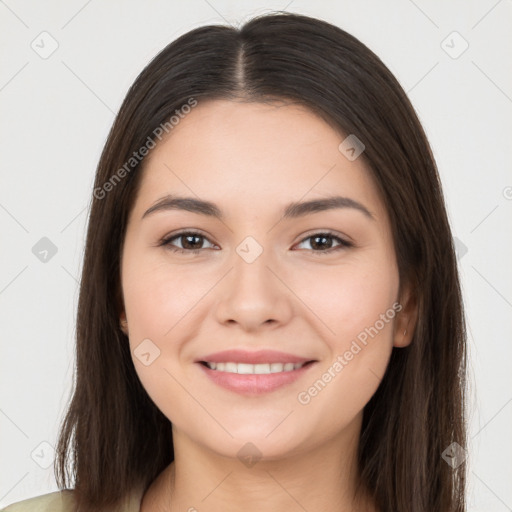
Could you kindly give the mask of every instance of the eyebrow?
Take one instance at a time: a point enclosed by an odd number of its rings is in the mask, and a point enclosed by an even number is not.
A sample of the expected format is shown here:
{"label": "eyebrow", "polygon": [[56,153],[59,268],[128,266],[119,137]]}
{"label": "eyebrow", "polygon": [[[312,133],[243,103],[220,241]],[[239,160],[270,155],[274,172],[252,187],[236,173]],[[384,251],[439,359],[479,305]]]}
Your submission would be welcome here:
{"label": "eyebrow", "polygon": [[[283,219],[303,217],[310,214],[328,210],[344,208],[350,208],[355,209],[363,213],[368,219],[375,220],[373,214],[362,204],[350,198],[339,196],[335,196],[323,199],[317,199],[304,202],[294,202],[287,205],[283,211]],[[183,210],[216,218],[220,220],[224,218],[222,211],[215,203],[191,197],[184,197],[173,195],[166,195],[158,200],[143,214],[142,219],[154,213],[163,211],[176,210]]]}

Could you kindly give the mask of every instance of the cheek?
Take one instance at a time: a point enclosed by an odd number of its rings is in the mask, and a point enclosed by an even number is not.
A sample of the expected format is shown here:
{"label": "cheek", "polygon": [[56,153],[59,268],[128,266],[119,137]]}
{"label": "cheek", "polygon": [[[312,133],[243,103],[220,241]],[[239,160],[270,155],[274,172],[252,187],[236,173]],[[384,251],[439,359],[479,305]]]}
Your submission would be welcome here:
{"label": "cheek", "polygon": [[129,325],[129,343],[135,370],[142,385],[151,399],[168,419],[180,427],[184,418],[193,417],[199,413],[194,407],[193,400],[183,400],[184,390],[179,384],[184,380],[180,373],[179,359],[182,342],[180,334],[187,329],[187,336],[194,336],[194,326],[190,324],[191,314],[194,306],[207,290],[206,285],[196,280],[192,283],[190,274],[183,267],[173,269],[133,250],[126,259],[123,266],[123,287],[124,303]]}
{"label": "cheek", "polygon": [[130,257],[126,263],[123,284],[124,302],[129,323],[130,338],[136,339],[143,338],[153,338],[163,340],[171,337],[175,328],[190,314],[215,281],[211,271],[205,276],[192,269],[192,266],[182,265],[169,266],[162,257],[156,261],[146,258]]}
{"label": "cheek", "polygon": [[324,337],[328,355],[297,398],[299,402],[311,413],[311,417],[323,418],[328,414],[332,421],[331,427],[323,424],[317,427],[334,432],[341,425],[355,417],[364,407],[376,391],[385,372],[392,351],[394,320],[401,306],[396,302],[398,290],[398,273],[392,259],[379,264],[365,265],[360,260],[357,264],[328,269],[325,276],[319,274],[307,283],[309,305],[331,332]]}
{"label": "cheek", "polygon": [[346,264],[317,269],[315,273],[303,272],[297,283],[297,295],[304,297],[304,301],[321,323],[327,327],[329,343],[332,349],[341,350],[346,344],[347,340],[355,338],[366,329],[377,324],[378,331],[389,338],[393,323],[387,314],[383,325],[381,318],[393,305],[398,295],[398,272],[392,260],[378,262],[360,261],[351,261]]}
{"label": "cheek", "polygon": [[122,280],[124,303],[129,326],[129,343],[134,366],[141,383],[151,398],[168,418],[174,422],[192,413],[193,405],[179,398],[183,396],[183,390],[178,382],[183,381],[180,355],[182,348],[188,340],[194,339],[201,324],[200,320],[205,316],[200,307],[201,301],[218,279],[215,273],[210,270],[202,272],[192,265],[170,265],[160,253],[158,258],[127,247],[127,256],[123,264],[123,276]]}

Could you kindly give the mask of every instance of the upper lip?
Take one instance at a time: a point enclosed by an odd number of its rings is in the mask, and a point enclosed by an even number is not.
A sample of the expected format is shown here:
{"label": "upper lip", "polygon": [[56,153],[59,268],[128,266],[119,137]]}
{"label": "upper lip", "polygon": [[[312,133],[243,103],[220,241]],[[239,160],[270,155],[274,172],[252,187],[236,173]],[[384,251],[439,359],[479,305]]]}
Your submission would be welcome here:
{"label": "upper lip", "polygon": [[226,362],[231,362],[251,364],[270,363],[305,363],[314,360],[310,358],[306,358],[283,352],[268,350],[263,350],[251,352],[238,349],[232,349],[211,354],[197,359],[196,362],[213,362],[217,363]]}

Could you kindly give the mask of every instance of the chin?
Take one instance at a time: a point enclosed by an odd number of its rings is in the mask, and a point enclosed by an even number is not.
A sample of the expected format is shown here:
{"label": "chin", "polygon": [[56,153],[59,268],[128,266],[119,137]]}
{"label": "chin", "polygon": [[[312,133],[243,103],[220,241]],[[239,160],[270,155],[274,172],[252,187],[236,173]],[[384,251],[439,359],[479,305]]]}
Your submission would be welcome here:
{"label": "chin", "polygon": [[209,437],[198,441],[212,451],[223,457],[236,458],[249,467],[251,466],[243,461],[266,461],[279,460],[301,452],[306,449],[305,444],[307,439],[311,440],[311,436],[306,435],[303,431],[300,436],[293,437],[293,433],[283,428],[282,432],[277,432],[281,427],[272,432],[272,429],[250,428],[243,428],[241,425],[238,429],[230,429],[233,439],[228,435],[215,436],[215,438]]}

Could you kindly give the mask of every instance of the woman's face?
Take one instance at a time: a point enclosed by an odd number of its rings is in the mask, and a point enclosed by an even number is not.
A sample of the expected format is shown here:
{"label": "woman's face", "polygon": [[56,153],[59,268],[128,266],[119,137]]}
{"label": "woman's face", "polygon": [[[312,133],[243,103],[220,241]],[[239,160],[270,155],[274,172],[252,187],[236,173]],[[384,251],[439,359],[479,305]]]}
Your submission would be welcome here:
{"label": "woman's face", "polygon": [[[235,457],[243,446],[269,459],[302,452],[341,436],[360,421],[362,410],[376,390],[385,371],[393,347],[407,344],[405,309],[400,314],[399,279],[388,216],[365,164],[354,152],[338,149],[344,138],[313,113],[301,107],[225,101],[200,102],[149,155],[127,229],[122,257],[122,285],[128,336],[135,369],[150,397],[182,436],[221,455]],[[238,363],[209,370],[205,362]],[[189,202],[160,203],[165,199],[189,198]],[[234,349],[243,353],[216,354]],[[300,362],[311,362],[294,370]]]}

